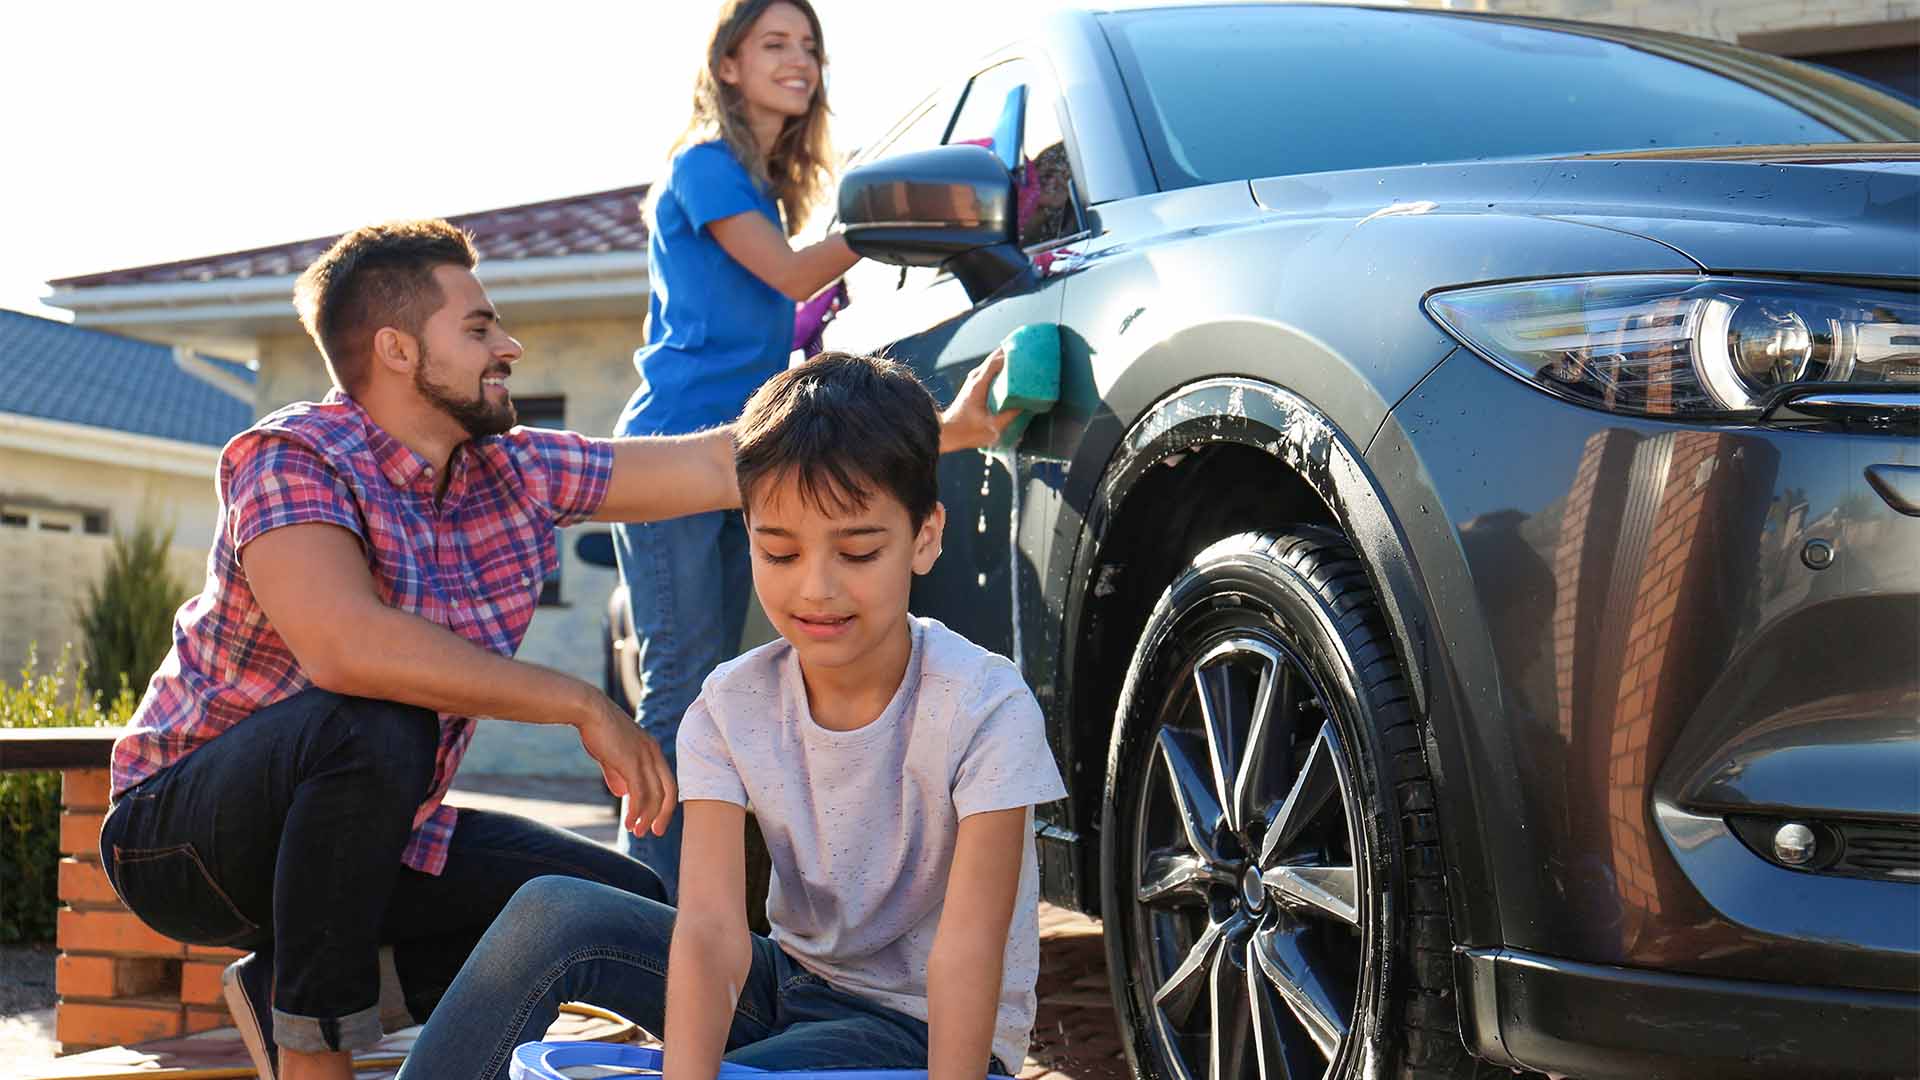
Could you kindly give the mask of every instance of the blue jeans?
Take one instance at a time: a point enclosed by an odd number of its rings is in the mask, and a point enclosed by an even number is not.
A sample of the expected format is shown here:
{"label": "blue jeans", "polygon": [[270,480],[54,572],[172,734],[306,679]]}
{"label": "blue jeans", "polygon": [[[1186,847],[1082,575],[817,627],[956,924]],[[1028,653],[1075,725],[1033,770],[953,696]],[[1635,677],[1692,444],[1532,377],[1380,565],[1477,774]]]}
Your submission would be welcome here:
{"label": "blue jeans", "polygon": [[[675,914],[674,908],[609,887],[574,879],[548,877],[525,884],[479,944],[411,1050],[398,1080],[444,1077],[483,1080],[506,1076],[512,1051],[522,1043],[541,1040],[563,1001],[580,1000],[611,1009],[656,1034],[664,1027],[668,958]],[[726,1044],[727,1061],[765,1069],[925,1069],[928,1035],[926,1023],[834,987],[802,968],[769,939],[754,935],[750,972],[739,995]],[[983,1067],[1002,1073],[999,1062],[983,1062]]]}
{"label": "blue jeans", "polygon": [[[715,667],[736,655],[752,587],[744,522],[739,511],[720,511],[653,523],[613,525],[612,536],[639,643],[638,660],[643,688],[636,709],[638,723],[658,742],[669,766],[677,769],[676,734],[682,717],[697,696],[704,679]],[[670,903],[677,895],[681,816],[676,812],[665,836],[635,837],[621,829],[619,850],[649,865],[665,883]]]}
{"label": "blue jeans", "polygon": [[[272,967],[272,1034],[280,1046],[301,1051],[366,1048],[379,1040],[382,991],[394,989],[414,1019],[427,1018],[495,917],[524,882],[544,875],[572,875],[657,897],[665,894],[648,868],[582,837],[508,814],[460,810],[442,874],[432,876],[402,865],[401,855],[433,778],[439,726],[431,710],[336,694],[315,688],[264,708],[117,798],[101,830],[101,855],[106,875],[129,909],[157,931],[192,944],[250,949]],[[399,986],[383,986],[378,953],[392,945]]]}

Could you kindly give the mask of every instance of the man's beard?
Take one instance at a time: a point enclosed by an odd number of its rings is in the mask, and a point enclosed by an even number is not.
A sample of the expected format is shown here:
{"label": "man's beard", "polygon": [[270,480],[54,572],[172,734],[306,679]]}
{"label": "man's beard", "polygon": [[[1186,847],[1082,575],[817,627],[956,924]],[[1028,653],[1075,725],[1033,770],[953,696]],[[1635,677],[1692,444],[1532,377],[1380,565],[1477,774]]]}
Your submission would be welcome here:
{"label": "man's beard", "polygon": [[[517,412],[510,396],[502,406],[489,404],[482,384],[477,397],[464,400],[455,397],[429,381],[430,356],[423,343],[420,362],[416,367],[413,379],[415,388],[422,397],[460,425],[471,438],[477,439],[505,433],[517,424]],[[483,377],[507,373],[508,369],[488,370]]]}

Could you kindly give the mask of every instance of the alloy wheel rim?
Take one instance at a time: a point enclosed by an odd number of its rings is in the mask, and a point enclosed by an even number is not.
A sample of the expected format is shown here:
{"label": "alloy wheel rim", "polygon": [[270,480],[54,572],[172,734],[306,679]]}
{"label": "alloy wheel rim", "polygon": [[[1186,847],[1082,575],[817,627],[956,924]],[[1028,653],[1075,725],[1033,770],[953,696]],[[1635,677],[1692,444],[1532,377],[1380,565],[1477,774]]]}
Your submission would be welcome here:
{"label": "alloy wheel rim", "polygon": [[1210,643],[1168,692],[1135,811],[1132,892],[1137,971],[1145,988],[1149,1024],[1181,1080],[1313,1080],[1330,1075],[1353,1025],[1365,943],[1367,870],[1353,784],[1339,726],[1310,670],[1292,649],[1260,628],[1242,627]]}

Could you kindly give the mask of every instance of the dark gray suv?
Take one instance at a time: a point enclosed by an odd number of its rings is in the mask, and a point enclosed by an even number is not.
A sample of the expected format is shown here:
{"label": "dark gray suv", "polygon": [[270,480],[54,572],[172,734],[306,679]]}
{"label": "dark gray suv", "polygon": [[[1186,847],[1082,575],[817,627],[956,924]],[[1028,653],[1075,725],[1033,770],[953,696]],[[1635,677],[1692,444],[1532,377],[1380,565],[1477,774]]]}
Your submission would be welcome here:
{"label": "dark gray suv", "polygon": [[1920,1073],[1920,187],[1920,115],[1909,103],[1833,73],[1704,41],[1572,22],[1290,4],[1067,14],[916,107],[843,179],[839,216],[863,262],[827,345],[906,358],[943,392],[1016,326],[1056,322],[1065,340],[1062,399],[1007,456],[946,461],[947,551],[914,606],[1018,661],[1045,708],[1072,797],[1040,812],[1044,891],[1105,919],[1117,1017],[1139,1073],[1171,1080],[1470,1075],[1494,1065],[1602,1078]]}

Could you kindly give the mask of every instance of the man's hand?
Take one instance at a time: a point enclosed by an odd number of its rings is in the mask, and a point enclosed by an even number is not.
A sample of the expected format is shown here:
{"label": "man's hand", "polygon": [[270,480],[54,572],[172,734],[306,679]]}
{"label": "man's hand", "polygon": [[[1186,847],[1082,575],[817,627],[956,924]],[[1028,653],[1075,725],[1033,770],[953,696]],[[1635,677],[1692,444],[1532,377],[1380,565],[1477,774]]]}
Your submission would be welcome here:
{"label": "man's hand", "polygon": [[996,414],[989,410],[987,402],[992,383],[1005,363],[1005,354],[1002,346],[996,349],[968,373],[956,397],[943,413],[940,447],[942,453],[959,450],[983,448],[994,444],[1004,430],[1021,412],[1017,409],[1009,409]]}
{"label": "man's hand", "polygon": [[583,747],[601,767],[608,787],[614,794],[626,796],[626,818],[622,826],[637,836],[649,831],[663,836],[677,804],[677,786],[658,744],[602,693],[589,687],[581,719],[576,725]]}

